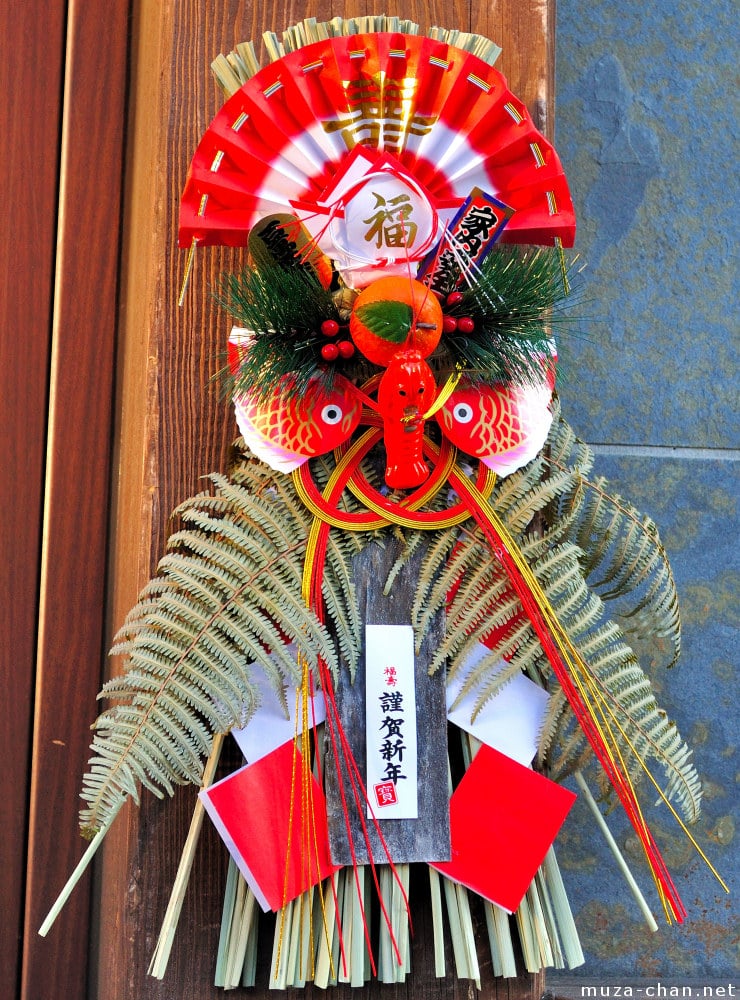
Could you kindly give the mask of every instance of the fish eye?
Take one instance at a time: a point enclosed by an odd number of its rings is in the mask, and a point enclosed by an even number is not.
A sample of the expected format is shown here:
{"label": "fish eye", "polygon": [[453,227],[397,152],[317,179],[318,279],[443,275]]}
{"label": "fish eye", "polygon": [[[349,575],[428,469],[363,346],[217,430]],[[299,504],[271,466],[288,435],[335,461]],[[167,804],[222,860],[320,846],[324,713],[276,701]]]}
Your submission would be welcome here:
{"label": "fish eye", "polygon": [[335,404],[326,404],[321,411],[321,418],[323,422],[329,425],[336,425],[341,421],[343,414],[341,408]]}
{"label": "fish eye", "polygon": [[474,415],[472,406],[467,403],[457,403],[453,409],[453,416],[456,421],[460,423],[465,424],[471,421]]}
{"label": "fish eye", "polygon": [[399,389],[399,395],[403,397],[407,396],[406,395],[406,391],[404,389],[400,388]]}

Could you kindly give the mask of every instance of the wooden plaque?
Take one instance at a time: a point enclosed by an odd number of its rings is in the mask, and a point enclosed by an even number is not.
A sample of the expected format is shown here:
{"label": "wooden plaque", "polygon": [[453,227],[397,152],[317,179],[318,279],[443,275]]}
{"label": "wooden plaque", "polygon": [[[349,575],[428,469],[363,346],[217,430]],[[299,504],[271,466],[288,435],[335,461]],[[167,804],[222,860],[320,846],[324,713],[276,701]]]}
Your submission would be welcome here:
{"label": "wooden plaque", "polygon": [[[444,615],[439,614],[423,638],[422,644],[414,659],[416,689],[418,819],[379,819],[378,824],[392,860],[396,862],[425,861],[450,857],[450,844],[445,677],[444,670],[429,676],[428,664],[444,633]],[[424,552],[419,550],[394,580],[392,597],[382,594],[382,585],[400,551],[400,543],[394,539],[382,545],[373,542],[354,558],[354,574],[361,617],[366,624],[406,625]],[[337,768],[328,750],[325,772],[332,861],[345,865],[352,864],[352,846],[359,863],[368,862],[369,854],[357,809],[353,807],[347,812],[351,827],[348,831],[337,781]],[[350,741],[359,772],[364,780],[366,761],[365,736],[365,648],[352,683],[347,670],[343,670],[335,691],[342,726]],[[372,821],[366,818],[372,856],[378,864],[386,860],[385,851]],[[347,769],[342,766],[344,788],[350,787]]]}

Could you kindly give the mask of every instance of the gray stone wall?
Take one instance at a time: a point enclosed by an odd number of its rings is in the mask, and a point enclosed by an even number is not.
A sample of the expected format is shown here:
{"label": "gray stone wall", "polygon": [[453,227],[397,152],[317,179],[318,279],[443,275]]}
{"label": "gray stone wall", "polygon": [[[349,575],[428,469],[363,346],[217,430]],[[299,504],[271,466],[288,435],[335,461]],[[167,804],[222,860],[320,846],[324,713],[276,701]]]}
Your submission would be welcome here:
{"label": "gray stone wall", "polygon": [[626,820],[616,812],[608,819],[654,910],[660,929],[650,934],[584,806],[577,804],[562,834],[559,855],[586,952],[586,965],[576,973],[583,977],[713,977],[730,981],[738,965],[736,818],[738,610],[738,429],[736,220],[738,205],[736,150],[738,9],[728,0],[605,4],[582,0],[561,0],[558,8],[556,145],[569,177],[579,222],[576,247],[586,265],[582,293],[573,307],[579,322],[560,337],[563,376],[560,387],[564,413],[583,438],[597,446],[597,471],[609,477],[614,488],[656,519],[676,573],[684,625],[684,651],[678,667],[655,678],[659,701],[695,748],[695,761],[705,786],[703,816],[693,831],[735,894],[726,896],[663,807],[652,811],[650,819],[690,915],[683,926],[668,928]]}

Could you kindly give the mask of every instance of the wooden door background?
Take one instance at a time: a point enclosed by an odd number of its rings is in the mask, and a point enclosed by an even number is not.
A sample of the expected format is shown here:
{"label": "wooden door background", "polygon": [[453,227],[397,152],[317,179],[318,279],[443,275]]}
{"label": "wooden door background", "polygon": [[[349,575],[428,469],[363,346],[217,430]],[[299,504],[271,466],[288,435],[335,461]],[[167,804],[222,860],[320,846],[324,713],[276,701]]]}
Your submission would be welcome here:
{"label": "wooden door background", "polygon": [[[69,0],[15,0],[0,6],[1,133],[6,157],[5,238],[0,246],[0,440],[2,444],[0,614],[0,682],[6,720],[1,732],[7,786],[0,802],[1,995],[16,1000],[137,1000],[223,996],[211,985],[224,877],[224,851],[210,829],[202,838],[167,977],[161,984],[146,975],[194,803],[192,787],[162,805],[151,797],[118,817],[95,866],[95,876],[81,882],[47,939],[36,930],[84,848],[75,820],[99,686],[110,667],[104,656],[110,637],[153,570],[172,526],[169,515],[178,502],[202,488],[201,475],[225,468],[235,427],[212,379],[229,325],[210,297],[213,281],[233,252],[208,249],[198,254],[185,305],[177,308],[185,255],[176,248],[178,201],[191,155],[222,99],[209,73],[210,60],[236,43],[311,16],[322,19],[382,12],[485,34],[504,48],[497,65],[547,134],[553,122],[554,0],[412,2],[377,10],[361,2],[257,5],[246,0]],[[486,985],[481,996],[537,996],[543,983],[529,977]],[[424,998],[469,996],[468,984],[428,981]],[[406,986],[383,988],[383,997],[421,996]]]}

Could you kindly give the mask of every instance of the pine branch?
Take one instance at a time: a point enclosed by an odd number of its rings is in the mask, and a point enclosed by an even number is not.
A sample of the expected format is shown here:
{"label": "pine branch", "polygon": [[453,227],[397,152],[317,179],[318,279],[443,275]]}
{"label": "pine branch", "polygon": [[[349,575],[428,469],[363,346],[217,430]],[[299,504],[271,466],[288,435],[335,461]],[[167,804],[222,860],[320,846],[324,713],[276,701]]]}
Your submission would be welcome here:
{"label": "pine branch", "polygon": [[326,341],[321,335],[321,323],[328,319],[339,320],[339,315],[330,292],[322,287],[313,270],[282,266],[266,259],[259,268],[223,275],[216,299],[252,337],[248,350],[244,352],[236,376],[227,369],[222,373],[232,394],[252,393],[266,399],[277,391],[302,393],[312,379],[319,379],[327,389],[331,387],[336,366],[327,366],[321,356],[321,348]]}
{"label": "pine branch", "polygon": [[556,250],[540,249],[523,253],[519,248],[500,247],[486,257],[472,287],[463,290],[461,300],[446,310],[457,318],[468,316],[475,322],[471,333],[462,333],[459,329],[444,337],[437,357],[444,360],[441,367],[462,365],[470,382],[533,384],[541,384],[544,360],[551,356],[552,325],[562,325],[566,317],[561,308],[567,295],[563,286],[560,256]]}

